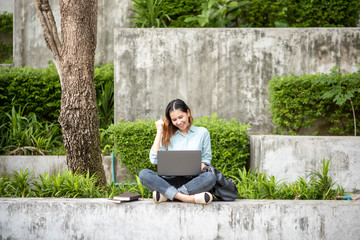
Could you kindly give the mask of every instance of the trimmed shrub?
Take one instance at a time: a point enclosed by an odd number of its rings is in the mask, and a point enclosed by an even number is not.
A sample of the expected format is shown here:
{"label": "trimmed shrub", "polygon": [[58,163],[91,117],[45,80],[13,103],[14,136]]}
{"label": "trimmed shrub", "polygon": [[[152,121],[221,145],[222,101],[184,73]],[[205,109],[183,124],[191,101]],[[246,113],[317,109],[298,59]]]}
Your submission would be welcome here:
{"label": "trimmed shrub", "polygon": [[13,32],[13,14],[5,11],[1,14],[0,15],[0,32],[12,34]]}
{"label": "trimmed shrub", "polygon": [[[13,14],[11,13],[5,12],[1,14],[0,15],[0,33],[7,35],[12,35],[13,33]],[[5,64],[12,64],[13,60],[11,59],[13,59],[12,54],[13,56],[13,48],[12,43],[4,43],[0,39],[0,63]]]}
{"label": "trimmed shrub", "polygon": [[[342,75],[335,66],[329,74],[319,73],[311,75],[296,76],[292,74],[289,76],[275,76],[269,81],[270,109],[272,116],[274,125],[276,125],[278,133],[284,133],[297,134],[303,129],[316,127],[316,120],[322,120],[326,122],[330,125],[327,129],[327,135],[354,135],[356,127],[356,133],[359,134],[359,119],[355,119],[360,115],[360,71],[355,73]],[[315,132],[312,134],[319,134]]]}
{"label": "trimmed shrub", "polygon": [[[194,126],[201,126],[207,128],[210,133],[212,148],[212,164],[227,176],[233,175],[237,175],[237,169],[246,165],[249,155],[249,141],[246,130],[250,126],[239,123],[235,120],[227,121],[223,119],[219,119],[215,114],[210,117],[204,117],[194,121]],[[147,168],[156,171],[156,166],[151,164],[149,160],[149,152],[156,134],[155,120],[145,119],[134,122],[122,121],[108,128],[107,133],[113,139],[114,145],[112,149],[116,156],[120,157],[123,166],[130,170],[131,174],[136,175],[142,169]]]}
{"label": "trimmed shrub", "polygon": [[[0,67],[0,109],[2,113],[11,112],[13,105],[16,109],[23,108],[26,104],[23,115],[26,116],[34,112],[39,122],[47,121],[56,123],[60,112],[61,86],[59,76],[55,65],[51,61],[48,67],[44,70],[27,67],[23,68],[18,67],[12,68],[4,67]],[[95,67],[94,72],[94,78],[97,97],[97,104],[99,108],[100,126],[104,128],[113,122],[114,88],[114,66],[112,62],[106,65]]]}
{"label": "trimmed shrub", "polygon": [[26,105],[26,108],[23,115],[29,115],[31,112],[36,114],[38,121],[45,121],[56,122],[59,115],[60,109],[61,87],[60,82],[56,67],[53,63],[50,63],[48,68],[44,70],[29,68],[30,67],[20,68],[14,68],[0,67],[0,100],[1,98],[0,108],[3,113],[11,111],[12,105],[17,109],[21,108]]}

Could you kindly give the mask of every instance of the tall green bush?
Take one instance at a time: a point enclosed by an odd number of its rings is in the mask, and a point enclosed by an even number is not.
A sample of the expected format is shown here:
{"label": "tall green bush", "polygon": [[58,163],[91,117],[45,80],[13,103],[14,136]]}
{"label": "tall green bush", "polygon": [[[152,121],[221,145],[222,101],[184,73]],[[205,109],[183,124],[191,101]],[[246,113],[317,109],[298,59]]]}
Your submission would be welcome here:
{"label": "tall green bush", "polygon": [[319,73],[300,76],[296,76],[292,74],[289,76],[274,76],[269,83],[270,106],[273,122],[279,131],[292,134],[298,134],[300,130],[317,126],[315,120],[321,120],[330,124],[327,130],[329,135],[352,135],[359,134],[359,128],[354,126],[359,126],[360,106],[360,71],[350,74],[350,73],[343,75],[337,71],[336,66],[329,74]]}
{"label": "tall green bush", "polygon": [[0,32],[5,33],[13,34],[13,14],[5,11],[1,14],[0,15]]}
{"label": "tall green bush", "polygon": [[[234,120],[228,121],[219,118],[215,114],[210,117],[204,117],[194,121],[194,126],[202,126],[208,129],[210,133],[212,148],[212,156],[213,154],[212,164],[228,176],[237,174],[237,169],[245,166],[249,156],[249,149],[247,131],[248,125],[242,124]],[[112,138],[114,142],[113,150],[116,156],[120,157],[122,165],[128,169],[134,175],[138,174],[140,170],[146,168],[156,170],[156,166],[152,165],[149,160],[149,152],[156,134],[156,129],[154,124],[154,120],[147,119],[145,120],[139,120],[135,122],[121,121],[114,125],[110,126],[107,132]]]}
{"label": "tall green bush", "polygon": [[3,113],[11,111],[12,105],[17,109],[21,108],[26,105],[27,106],[23,114],[24,116],[34,112],[39,121],[43,121],[56,122],[59,115],[60,109],[61,86],[56,67],[53,63],[50,63],[49,67],[44,70],[36,69],[27,67],[23,68],[18,67],[14,68],[0,67],[0,100],[1,98],[0,108]]}
{"label": "tall green bush", "polygon": [[[31,113],[35,114],[39,122],[57,122],[60,111],[61,86],[56,67],[51,61],[45,70],[26,67],[23,68],[19,67],[12,68],[4,67],[0,67],[0,110],[2,114],[6,113],[10,113],[13,106],[17,109],[27,106],[22,115],[26,116]],[[105,128],[113,122],[114,100],[114,66],[112,62],[103,66],[97,66],[94,70],[94,79],[101,127]]]}

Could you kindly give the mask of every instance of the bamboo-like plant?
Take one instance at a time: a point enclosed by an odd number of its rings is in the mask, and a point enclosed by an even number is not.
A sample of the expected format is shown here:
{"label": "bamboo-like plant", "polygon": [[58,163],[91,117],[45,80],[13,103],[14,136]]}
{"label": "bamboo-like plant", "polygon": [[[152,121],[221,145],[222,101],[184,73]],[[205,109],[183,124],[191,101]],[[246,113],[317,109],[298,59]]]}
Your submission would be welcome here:
{"label": "bamboo-like plant", "polygon": [[155,28],[163,27],[167,27],[166,21],[171,21],[170,17],[161,10],[161,7],[163,0],[131,0],[134,2],[133,7],[133,11],[135,12],[135,16],[132,22],[134,22],[134,27],[148,28],[157,27]]}

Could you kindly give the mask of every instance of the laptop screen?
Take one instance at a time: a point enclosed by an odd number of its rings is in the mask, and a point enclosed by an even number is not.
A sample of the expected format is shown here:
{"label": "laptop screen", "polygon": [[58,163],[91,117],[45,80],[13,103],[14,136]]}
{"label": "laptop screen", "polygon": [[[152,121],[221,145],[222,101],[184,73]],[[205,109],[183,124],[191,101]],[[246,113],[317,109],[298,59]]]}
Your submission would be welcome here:
{"label": "laptop screen", "polygon": [[157,163],[158,171],[158,175],[163,176],[195,176],[201,174],[201,150],[175,150],[171,151],[158,151],[158,165]]}

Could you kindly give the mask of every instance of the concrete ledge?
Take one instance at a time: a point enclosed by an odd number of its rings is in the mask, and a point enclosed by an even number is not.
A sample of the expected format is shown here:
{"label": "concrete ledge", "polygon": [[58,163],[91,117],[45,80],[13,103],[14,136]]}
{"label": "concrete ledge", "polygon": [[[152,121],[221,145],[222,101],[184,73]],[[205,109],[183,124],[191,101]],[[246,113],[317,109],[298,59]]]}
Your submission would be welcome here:
{"label": "concrete ledge", "polygon": [[360,192],[360,177],[359,173],[360,165],[360,137],[342,136],[290,136],[268,135],[252,135],[250,138],[250,154],[251,158],[250,163],[251,169],[257,168],[262,172],[266,171],[269,175],[273,175],[279,179],[284,179],[287,181],[294,181],[301,177],[306,177],[310,170],[322,170],[322,164],[323,158],[330,161],[330,169],[329,173],[333,180],[335,181],[347,191]]}
{"label": "concrete ledge", "polygon": [[0,198],[0,239],[295,239],[358,239],[360,232],[358,224],[360,220],[360,201],[306,201],[284,200],[280,201],[270,200],[238,200],[234,202],[214,202],[206,206],[176,202],[156,204],[151,200],[147,199],[136,202],[117,204],[111,203],[104,199],[76,199]]}

